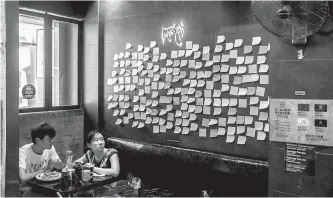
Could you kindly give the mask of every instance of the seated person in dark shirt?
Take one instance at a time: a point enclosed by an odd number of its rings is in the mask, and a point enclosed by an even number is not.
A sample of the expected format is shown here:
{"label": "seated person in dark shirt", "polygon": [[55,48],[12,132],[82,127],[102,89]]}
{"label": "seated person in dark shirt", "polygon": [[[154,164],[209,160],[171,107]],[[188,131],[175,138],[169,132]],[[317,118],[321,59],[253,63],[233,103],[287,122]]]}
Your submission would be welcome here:
{"label": "seated person in dark shirt", "polygon": [[119,159],[117,150],[116,150],[112,148],[105,148],[105,144],[104,137],[101,132],[97,130],[93,130],[88,134],[87,139],[87,146],[90,148],[82,157],[75,161],[84,164],[89,163],[93,163],[94,165],[93,172],[95,172],[101,174],[109,175],[115,177],[119,175],[120,170]]}

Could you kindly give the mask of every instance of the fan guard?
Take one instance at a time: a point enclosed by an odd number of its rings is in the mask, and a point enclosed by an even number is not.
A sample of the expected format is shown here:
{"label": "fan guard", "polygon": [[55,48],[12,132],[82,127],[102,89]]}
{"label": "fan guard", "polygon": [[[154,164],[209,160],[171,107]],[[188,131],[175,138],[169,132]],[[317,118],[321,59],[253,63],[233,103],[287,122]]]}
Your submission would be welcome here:
{"label": "fan guard", "polygon": [[329,12],[329,7],[327,1],[252,1],[252,10],[259,23],[266,29],[276,35],[289,39],[302,39],[307,37],[317,32],[324,24],[326,19]]}

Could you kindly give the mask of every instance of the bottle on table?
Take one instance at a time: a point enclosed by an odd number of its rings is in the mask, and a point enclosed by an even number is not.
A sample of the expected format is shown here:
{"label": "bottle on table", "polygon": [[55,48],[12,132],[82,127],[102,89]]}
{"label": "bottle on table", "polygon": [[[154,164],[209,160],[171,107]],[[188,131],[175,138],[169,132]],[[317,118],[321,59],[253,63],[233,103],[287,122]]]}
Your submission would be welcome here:
{"label": "bottle on table", "polygon": [[67,152],[66,150],[66,166],[65,167],[69,168],[73,168],[73,155],[72,151],[68,150]]}
{"label": "bottle on table", "polygon": [[62,169],[62,174],[61,183],[63,188],[65,189],[69,187],[69,179],[68,170],[66,167]]}

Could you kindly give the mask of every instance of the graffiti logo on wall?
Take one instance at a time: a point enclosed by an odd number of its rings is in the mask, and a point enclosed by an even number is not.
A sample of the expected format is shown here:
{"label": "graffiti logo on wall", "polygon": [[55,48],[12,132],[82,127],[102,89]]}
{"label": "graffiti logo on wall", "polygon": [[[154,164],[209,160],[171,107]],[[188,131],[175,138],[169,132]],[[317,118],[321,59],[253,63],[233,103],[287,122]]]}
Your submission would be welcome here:
{"label": "graffiti logo on wall", "polygon": [[184,34],[184,26],[182,22],[180,22],[180,25],[173,24],[173,25],[167,28],[162,27],[162,37],[163,45],[166,39],[171,43],[174,35],[174,39],[175,43],[179,46],[182,46],[182,41]]}
{"label": "graffiti logo on wall", "polygon": [[35,95],[36,91],[34,86],[30,84],[25,85],[22,89],[22,95],[24,99],[31,99],[35,97]]}

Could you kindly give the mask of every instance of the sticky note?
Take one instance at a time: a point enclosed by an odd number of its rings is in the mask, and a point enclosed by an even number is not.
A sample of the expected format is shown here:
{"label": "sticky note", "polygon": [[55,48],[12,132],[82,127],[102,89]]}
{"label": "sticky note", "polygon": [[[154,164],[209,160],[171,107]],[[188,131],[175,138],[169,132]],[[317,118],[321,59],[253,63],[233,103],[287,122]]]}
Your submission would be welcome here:
{"label": "sticky note", "polygon": [[229,54],[229,58],[237,58],[238,50],[230,50]]}
{"label": "sticky note", "polygon": [[233,43],[226,43],[225,47],[225,51],[231,50],[233,47]]}
{"label": "sticky note", "polygon": [[234,135],[236,131],[236,128],[234,127],[228,126],[227,130],[227,134],[230,135]]}
{"label": "sticky note", "polygon": [[[269,101],[260,101],[259,109],[264,109],[268,108],[269,104]],[[258,102],[258,100],[260,99],[257,97],[256,97]]]}
{"label": "sticky note", "polygon": [[261,131],[258,131],[257,136],[257,140],[258,140],[262,141],[266,139],[266,133]]}
{"label": "sticky note", "polygon": [[232,108],[230,107],[228,111],[228,115],[235,115],[237,113],[237,109],[236,108]]}
{"label": "sticky note", "polygon": [[244,124],[247,125],[254,123],[253,122],[253,116],[245,116],[245,119]]}
{"label": "sticky note", "polygon": [[268,70],[269,66],[266,64],[260,64],[259,73],[264,73],[268,72]]}
{"label": "sticky note", "polygon": [[237,144],[244,145],[246,142],[246,136],[238,136],[237,143]]}
{"label": "sticky note", "polygon": [[256,45],[260,44],[261,40],[261,37],[253,37],[252,41],[252,45]]}
{"label": "sticky note", "polygon": [[264,128],[263,123],[263,122],[255,121],[255,130],[263,130],[263,126]]}
{"label": "sticky note", "polygon": [[259,50],[258,54],[260,55],[263,54],[267,54],[268,50],[268,46],[259,46]]}
{"label": "sticky note", "polygon": [[216,45],[214,50],[215,54],[217,52],[222,52],[223,48],[223,46],[221,45]]}
{"label": "sticky note", "polygon": [[206,137],[207,136],[206,131],[206,129],[204,128],[200,128],[199,131],[199,137]]}
{"label": "sticky note", "polygon": [[223,35],[219,36],[218,36],[217,40],[217,44],[224,42],[225,38],[225,36]]}
{"label": "sticky note", "polygon": [[268,113],[266,112],[260,112],[259,115],[259,119],[257,120],[263,121],[267,121],[268,117]]}
{"label": "sticky note", "polygon": [[269,84],[269,76],[267,75],[260,75],[260,84]]}
{"label": "sticky note", "polygon": [[235,138],[235,136],[233,135],[227,135],[226,142],[226,143],[230,143],[234,142]]}
{"label": "sticky note", "polygon": [[265,93],[265,89],[266,88],[262,87],[257,86],[256,89],[256,95],[259,96],[263,97]]}
{"label": "sticky note", "polygon": [[247,99],[239,99],[238,106],[240,108],[247,108]]}
{"label": "sticky note", "polygon": [[262,64],[266,63],[266,56],[257,56],[257,64]]}
{"label": "sticky note", "polygon": [[225,128],[226,124],[226,118],[219,118],[218,121],[218,126],[224,126]]}
{"label": "sticky note", "polygon": [[217,137],[218,135],[217,136],[218,130],[216,129],[210,129],[210,137]]}
{"label": "sticky note", "polygon": [[191,123],[190,127],[190,131],[197,131],[198,127],[198,124],[196,123]]}
{"label": "sticky note", "polygon": [[192,43],[193,45],[192,41],[186,41],[186,49],[192,49]]}
{"label": "sticky note", "polygon": [[225,128],[219,127],[218,126],[218,130],[217,135],[222,135],[220,136],[225,135],[226,131]]}
{"label": "sticky note", "polygon": [[125,49],[130,49],[132,45],[130,44],[132,43],[126,43],[126,45]]}
{"label": "sticky note", "polygon": [[258,116],[258,110],[259,112],[258,107],[254,106],[250,106],[250,115],[253,115]]}
{"label": "sticky note", "polygon": [[[230,95],[234,95],[237,96],[238,94],[238,87],[230,86]],[[223,91],[223,90],[222,89],[222,91]]]}
{"label": "sticky note", "polygon": [[244,50],[243,54],[248,54],[252,52],[252,46],[244,46]]}
{"label": "sticky note", "polygon": [[[228,119],[227,124],[235,124],[236,122],[236,117],[234,116],[229,116]],[[235,115],[234,113],[233,115]]]}
{"label": "sticky note", "polygon": [[234,43],[234,47],[240,47],[242,45],[243,41],[243,39],[235,39]]}
{"label": "sticky note", "polygon": [[246,136],[253,137],[255,137],[255,129],[251,127],[247,127],[247,129]]}

